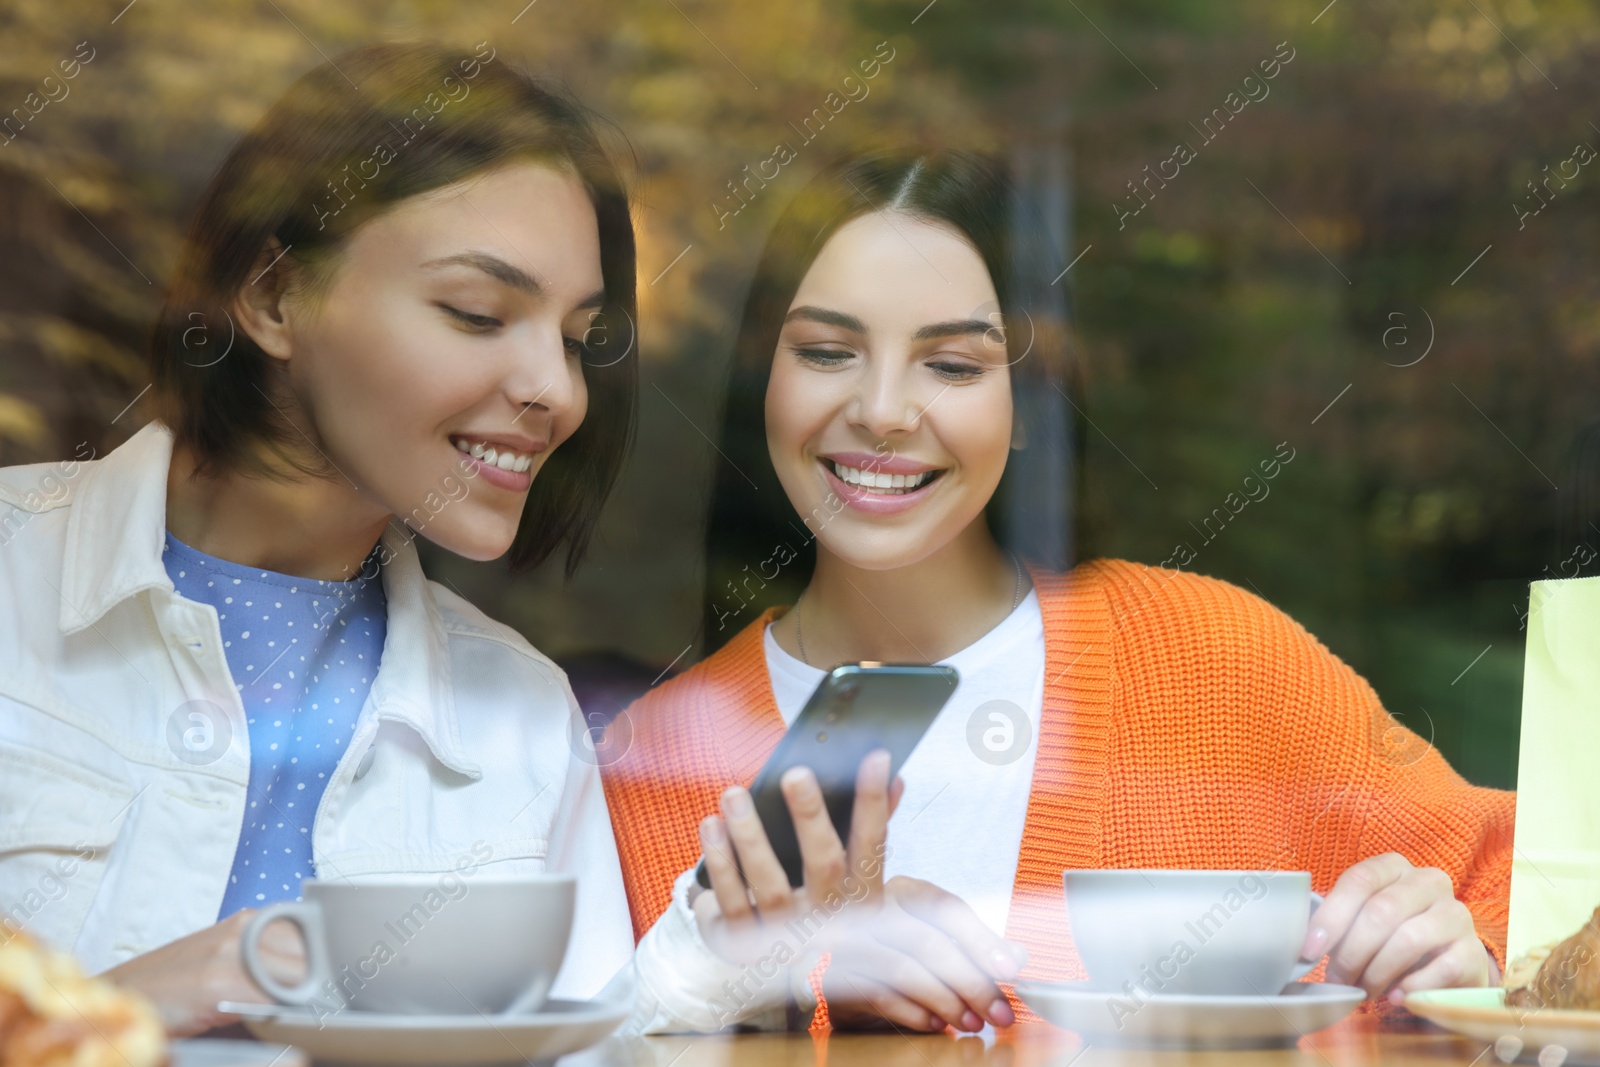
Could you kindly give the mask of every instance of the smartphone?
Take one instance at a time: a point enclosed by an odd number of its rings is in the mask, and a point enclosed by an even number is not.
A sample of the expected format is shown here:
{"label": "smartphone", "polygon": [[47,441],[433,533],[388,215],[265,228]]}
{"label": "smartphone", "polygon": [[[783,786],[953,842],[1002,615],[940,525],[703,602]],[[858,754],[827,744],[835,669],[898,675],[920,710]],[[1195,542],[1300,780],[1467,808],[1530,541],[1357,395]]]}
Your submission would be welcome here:
{"label": "smartphone", "polygon": [[[848,843],[857,774],[864,757],[878,748],[889,750],[892,781],[957,687],[959,676],[954,667],[930,665],[900,665],[865,662],[837,666],[822,680],[758,774],[749,792],[773,850],[794,888],[803,885],[802,861],[794,825],[780,787],[781,776],[796,765],[810,767],[817,777],[829,814],[841,840]],[[709,889],[711,885],[703,859],[697,870],[698,884]]]}

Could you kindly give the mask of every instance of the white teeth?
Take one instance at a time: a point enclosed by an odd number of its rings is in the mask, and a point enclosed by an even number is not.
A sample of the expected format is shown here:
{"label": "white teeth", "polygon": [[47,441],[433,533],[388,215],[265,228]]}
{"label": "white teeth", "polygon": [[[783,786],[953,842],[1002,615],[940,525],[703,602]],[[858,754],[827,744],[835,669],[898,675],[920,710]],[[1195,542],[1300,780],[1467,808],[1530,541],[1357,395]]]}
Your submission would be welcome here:
{"label": "white teeth", "polygon": [[458,450],[479,460],[486,465],[493,466],[503,470],[520,473],[528,471],[532,466],[534,457],[530,454],[521,454],[510,450],[500,449],[482,442],[473,442],[469,444],[466,438],[454,437],[451,442]]}
{"label": "white teeth", "polygon": [[932,470],[910,475],[873,472],[846,466],[832,461],[828,461],[835,475],[848,484],[879,490],[885,490],[892,494],[914,491],[931,481],[937,472]]}

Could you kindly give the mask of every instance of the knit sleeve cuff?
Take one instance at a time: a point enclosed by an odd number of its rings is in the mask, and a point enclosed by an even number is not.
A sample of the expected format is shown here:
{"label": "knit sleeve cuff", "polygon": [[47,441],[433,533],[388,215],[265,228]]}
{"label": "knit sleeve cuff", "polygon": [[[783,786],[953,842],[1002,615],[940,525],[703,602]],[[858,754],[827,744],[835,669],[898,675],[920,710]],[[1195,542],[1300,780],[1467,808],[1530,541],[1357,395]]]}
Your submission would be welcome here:
{"label": "knit sleeve cuff", "polygon": [[695,875],[692,869],[681,874],[675,883],[671,905],[639,942],[634,961],[639,984],[634,1032],[653,1033],[684,1031],[712,1032],[736,1026],[760,1029],[785,1029],[789,991],[786,973],[763,975],[759,968],[725,961],[704,941],[686,895]]}

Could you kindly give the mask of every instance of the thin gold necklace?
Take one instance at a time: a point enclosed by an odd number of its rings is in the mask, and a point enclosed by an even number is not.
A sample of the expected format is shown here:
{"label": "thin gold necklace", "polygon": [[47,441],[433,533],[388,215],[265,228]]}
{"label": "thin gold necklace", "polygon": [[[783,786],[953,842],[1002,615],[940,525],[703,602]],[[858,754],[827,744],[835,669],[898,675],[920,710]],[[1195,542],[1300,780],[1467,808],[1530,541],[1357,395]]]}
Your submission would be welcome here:
{"label": "thin gold necklace", "polygon": [[[808,666],[813,666],[807,654],[803,637],[803,617],[801,607],[805,594],[803,590],[796,602],[795,608],[797,644],[803,661]],[[1011,611],[1015,611],[1021,600],[1024,575],[1024,571],[1019,559],[1014,552],[1008,552],[1013,562],[1016,574],[1016,579],[1013,602],[1011,606]]]}

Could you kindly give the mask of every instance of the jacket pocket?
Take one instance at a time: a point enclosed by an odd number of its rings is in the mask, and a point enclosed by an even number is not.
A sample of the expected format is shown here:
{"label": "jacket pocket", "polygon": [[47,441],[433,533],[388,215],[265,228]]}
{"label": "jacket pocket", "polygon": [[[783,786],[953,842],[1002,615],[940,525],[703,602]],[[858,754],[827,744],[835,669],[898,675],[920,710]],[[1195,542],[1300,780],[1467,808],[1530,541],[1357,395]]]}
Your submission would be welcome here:
{"label": "jacket pocket", "polygon": [[129,784],[115,780],[37,749],[0,740],[0,922],[11,929],[22,928],[61,949],[71,952],[95,900],[108,865],[110,851],[136,793]]}

